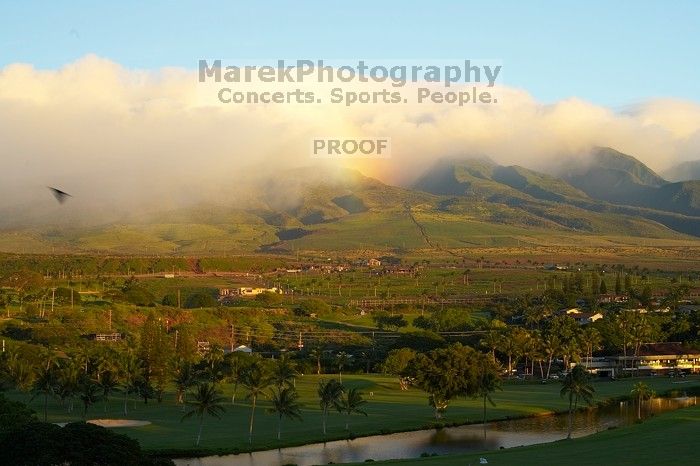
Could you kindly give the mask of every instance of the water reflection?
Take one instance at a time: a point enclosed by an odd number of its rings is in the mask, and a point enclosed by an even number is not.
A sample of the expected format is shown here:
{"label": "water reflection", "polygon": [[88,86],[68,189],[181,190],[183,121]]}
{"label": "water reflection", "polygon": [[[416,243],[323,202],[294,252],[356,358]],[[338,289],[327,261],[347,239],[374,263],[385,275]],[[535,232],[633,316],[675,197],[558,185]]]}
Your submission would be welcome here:
{"label": "water reflection", "polygon": [[[320,465],[329,463],[362,462],[370,458],[376,460],[419,457],[422,453],[444,455],[497,449],[555,441],[565,437],[568,424],[567,415],[552,415],[520,419],[434,430],[428,430],[360,438],[349,441],[338,441],[238,455],[216,456],[194,459],[175,459],[177,466],[279,466],[287,464],[302,466]],[[635,403],[622,402],[595,409],[580,412],[575,415],[573,437],[580,437],[613,427],[634,423],[637,417],[637,409]],[[697,401],[695,397],[658,398],[645,402],[642,414],[646,416],[695,405]]]}

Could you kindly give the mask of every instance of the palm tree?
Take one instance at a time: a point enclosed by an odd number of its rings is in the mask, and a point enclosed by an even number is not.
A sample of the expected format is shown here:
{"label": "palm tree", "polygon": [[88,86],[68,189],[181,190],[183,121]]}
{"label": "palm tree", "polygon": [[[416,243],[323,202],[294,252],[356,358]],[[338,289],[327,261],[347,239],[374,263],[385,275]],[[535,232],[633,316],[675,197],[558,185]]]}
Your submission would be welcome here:
{"label": "palm tree", "polygon": [[320,375],[322,371],[321,361],[323,354],[323,350],[322,348],[317,346],[317,347],[311,349],[311,350],[309,354],[316,362],[316,371],[317,375]]}
{"label": "palm tree", "polygon": [[183,415],[181,422],[188,418],[196,415],[199,420],[199,424],[198,433],[195,446],[199,446],[202,432],[204,416],[208,415],[213,417],[220,418],[225,409],[222,405],[224,399],[216,389],[213,384],[203,383],[198,385],[197,390],[193,395],[193,400],[186,403],[192,407],[191,410]]}
{"label": "palm tree", "polygon": [[490,358],[486,355],[479,354],[478,365],[477,395],[483,399],[483,414],[484,434],[485,432],[487,402],[494,406],[496,405],[492,398],[491,394],[497,390],[501,390],[501,380],[497,364]]}
{"label": "palm tree", "polygon": [[106,413],[108,405],[110,393],[111,394],[119,391],[119,383],[112,371],[106,371],[102,373],[102,375],[97,383],[102,392],[102,396],[105,402],[104,407]]}
{"label": "palm tree", "polygon": [[23,392],[28,392],[33,386],[35,375],[35,368],[31,363],[17,353],[9,359],[7,365],[9,374],[16,388]]}
{"label": "palm tree", "polygon": [[254,418],[257,400],[258,398],[270,384],[269,376],[266,369],[263,365],[261,361],[256,361],[245,369],[241,377],[241,383],[248,391],[247,399],[251,400],[252,406],[249,427],[249,443],[252,445]]}
{"label": "palm tree", "polygon": [[69,400],[69,404],[68,411],[72,413],[74,397],[79,388],[80,368],[74,361],[70,361],[67,366],[60,369],[57,378],[57,392],[62,404],[67,400]]}
{"label": "palm tree", "polygon": [[57,387],[58,384],[57,375],[54,369],[50,367],[43,369],[35,381],[32,389],[33,397],[40,395],[44,397],[43,411],[44,413],[44,422],[47,422],[48,398],[56,395]]}
{"label": "palm tree", "polygon": [[128,401],[130,393],[134,393],[138,391],[138,382],[143,373],[143,367],[138,359],[134,355],[132,352],[125,352],[122,356],[119,362],[120,370],[120,376],[122,380],[122,384],[124,389],[123,410],[125,416],[128,415]]}
{"label": "palm tree", "polygon": [[501,336],[498,330],[491,329],[485,336],[481,339],[480,344],[483,348],[488,349],[494,361],[496,360],[495,351],[499,346],[501,342]]}
{"label": "palm tree", "polygon": [[349,431],[349,422],[351,414],[355,413],[367,416],[367,413],[360,408],[368,402],[363,398],[363,394],[356,388],[351,388],[345,392],[344,397],[342,394],[335,404],[336,409],[341,413],[346,415],[345,431]]}
{"label": "palm tree", "polygon": [[635,398],[637,403],[637,419],[641,421],[641,406],[644,400],[652,399],[655,395],[655,392],[646,384],[642,381],[635,383],[631,391],[631,396]]}
{"label": "palm tree", "polygon": [[339,381],[341,385],[342,383],[342,372],[344,367],[347,366],[350,360],[351,356],[345,352],[341,351],[336,356],[336,363],[338,367],[339,373]]}
{"label": "palm tree", "polygon": [[175,383],[176,391],[176,402],[182,405],[183,411],[185,407],[185,397],[188,390],[197,383],[197,379],[196,374],[190,362],[182,362],[177,368],[173,382]]}
{"label": "palm tree", "polygon": [[267,410],[270,414],[278,414],[277,439],[281,440],[281,433],[282,419],[284,418],[302,420],[300,412],[301,406],[298,402],[299,396],[294,387],[286,386],[272,391],[270,395],[270,400],[273,406]]}
{"label": "palm tree", "polygon": [[292,361],[291,361],[287,355],[284,355],[278,359],[272,367],[271,376],[271,382],[280,390],[285,387],[291,386],[297,374],[296,364]]}
{"label": "palm tree", "polygon": [[522,334],[523,330],[519,328],[512,328],[511,330],[501,336],[500,343],[500,348],[503,353],[505,353],[508,359],[508,377],[510,378],[512,375],[514,365],[517,365],[517,362],[522,350],[521,340],[523,340]]}
{"label": "palm tree", "polygon": [[243,373],[246,369],[248,364],[247,358],[250,357],[240,352],[233,352],[228,355],[226,360],[227,366],[227,377],[229,382],[233,384],[233,391],[231,401],[231,405],[235,404],[238,386],[240,382]]}
{"label": "palm tree", "polygon": [[205,371],[207,375],[214,384],[222,380],[224,376],[223,372],[224,352],[220,346],[216,345],[212,345],[211,349],[203,356],[203,362],[205,365]]}
{"label": "palm tree", "polygon": [[344,391],[344,387],[336,379],[325,380],[323,379],[319,381],[317,392],[319,396],[319,403],[322,410],[322,422],[324,436],[326,434],[327,416],[330,408],[336,406]]}
{"label": "palm tree", "polygon": [[571,439],[573,424],[573,414],[578,404],[580,398],[588,404],[591,404],[594,396],[594,388],[590,382],[588,372],[580,365],[576,365],[566,376],[562,381],[562,386],[560,394],[563,397],[568,394],[569,403],[568,416],[568,432],[567,439]]}
{"label": "palm tree", "polygon": [[88,408],[95,403],[100,400],[100,388],[98,384],[90,378],[84,377],[79,384],[79,397],[82,402],[84,407],[83,414],[83,419],[85,419],[87,414]]}
{"label": "palm tree", "polygon": [[547,366],[546,379],[549,379],[551,370],[552,363],[554,358],[560,351],[562,346],[561,341],[558,336],[551,333],[548,333],[541,342],[541,349],[543,353],[547,358],[548,362]]}
{"label": "palm tree", "polygon": [[586,351],[586,362],[587,367],[591,365],[593,353],[601,348],[602,338],[599,331],[591,326],[587,326],[581,333],[581,340],[585,347]]}

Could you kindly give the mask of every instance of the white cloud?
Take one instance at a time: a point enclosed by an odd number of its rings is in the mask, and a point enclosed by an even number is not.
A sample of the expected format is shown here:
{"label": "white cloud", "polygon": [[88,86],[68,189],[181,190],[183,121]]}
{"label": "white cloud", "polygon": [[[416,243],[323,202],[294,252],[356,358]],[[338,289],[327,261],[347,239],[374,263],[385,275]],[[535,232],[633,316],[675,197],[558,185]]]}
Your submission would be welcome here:
{"label": "white cloud", "polygon": [[[177,205],[183,198],[217,194],[221,188],[252,176],[247,166],[278,168],[311,164],[309,141],[312,136],[380,135],[392,137],[392,159],[351,163],[364,172],[390,182],[407,182],[440,156],[462,154],[483,154],[505,163],[537,167],[563,153],[580,152],[591,146],[608,146],[636,156],[653,168],[662,169],[680,160],[700,157],[700,104],[663,99],[637,106],[630,112],[618,113],[573,97],[550,106],[538,103],[526,91],[500,87],[498,104],[460,107],[434,104],[357,105],[349,108],[339,105],[226,105],[215,102],[215,88],[197,83],[196,71],[163,69],[156,72],[134,71],[96,56],[87,56],[58,70],[44,71],[22,64],[9,65],[0,72],[0,156],[3,162],[0,178],[4,206],[36,198],[39,187],[56,184],[100,202],[158,200],[159,205]],[[318,86],[320,94],[329,88]]]}

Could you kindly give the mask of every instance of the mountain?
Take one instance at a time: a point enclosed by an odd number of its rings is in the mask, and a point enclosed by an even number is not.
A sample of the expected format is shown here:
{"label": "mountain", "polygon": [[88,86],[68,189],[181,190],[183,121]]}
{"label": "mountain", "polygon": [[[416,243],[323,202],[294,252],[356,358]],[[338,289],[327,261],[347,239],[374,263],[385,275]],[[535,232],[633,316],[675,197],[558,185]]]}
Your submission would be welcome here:
{"label": "mountain", "polygon": [[619,205],[634,206],[692,216],[700,216],[700,182],[691,181],[687,182],[670,183],[635,158],[609,148],[595,148],[588,158],[584,157],[569,158],[565,167],[554,171],[567,183],[585,193],[593,199]]}
{"label": "mountain", "polygon": [[664,176],[669,180],[677,182],[687,181],[700,180],[700,160],[694,160],[681,163],[665,171]]}
{"label": "mountain", "polygon": [[[8,224],[0,229],[0,251],[19,252],[78,252],[89,253],[207,255],[304,250],[327,252],[344,250],[381,252],[429,249],[555,245],[564,247],[581,244],[582,238],[600,237],[619,245],[637,238],[660,238],[688,241],[689,235],[700,236],[700,216],[679,214],[675,209],[699,209],[698,187],[692,183],[667,183],[643,165],[627,156],[609,152],[574,178],[559,177],[518,166],[502,166],[485,157],[440,160],[410,187],[393,186],[351,170],[312,167],[263,173],[212,200],[185,207],[160,209],[87,225],[76,222],[46,225],[35,223],[13,227]],[[657,197],[635,206],[636,198],[623,203],[600,199],[610,193],[592,191],[592,177],[586,174],[594,169],[611,179],[624,180],[628,188],[653,190]],[[607,189],[604,183],[598,189]]]}
{"label": "mountain", "polygon": [[610,150],[605,150],[595,153],[589,163],[584,164],[576,159],[567,164],[569,171],[559,178],[517,166],[500,166],[486,158],[446,159],[440,161],[415,182],[413,188],[437,194],[459,196],[451,205],[451,209],[465,202],[481,201],[517,209],[521,218],[529,217],[529,223],[548,220],[562,227],[588,232],[623,231],[620,215],[657,222],[677,231],[695,235],[700,224],[700,216],[696,215],[699,206],[696,185],[668,183],[634,158]]}

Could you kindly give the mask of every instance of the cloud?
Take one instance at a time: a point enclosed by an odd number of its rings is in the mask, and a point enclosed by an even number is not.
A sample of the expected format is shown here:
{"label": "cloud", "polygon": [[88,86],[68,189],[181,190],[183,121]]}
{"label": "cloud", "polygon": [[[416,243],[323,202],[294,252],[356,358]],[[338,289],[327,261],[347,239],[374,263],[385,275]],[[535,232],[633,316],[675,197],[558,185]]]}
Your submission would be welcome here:
{"label": "cloud", "polygon": [[[315,164],[309,155],[310,139],[316,136],[391,136],[392,156],[389,160],[343,162],[393,184],[409,182],[440,157],[464,154],[487,155],[503,163],[519,164],[536,168],[565,153],[582,153],[592,146],[609,146],[637,157],[655,169],[663,169],[681,160],[700,157],[700,104],[675,100],[653,100],[621,113],[574,98],[543,106],[522,89],[498,87],[499,104],[458,107],[446,104],[370,104],[347,107],[337,104],[224,105],[215,100],[219,85],[198,83],[195,70],[169,69],[154,71],[129,70],[109,60],[90,55],[56,70],[38,70],[27,64],[12,64],[0,71],[0,155],[4,166],[0,172],[1,208],[45,202],[44,185],[61,187],[81,198],[110,211],[129,210],[141,205],[161,209],[209,199],[229,201],[222,193],[267,170]],[[318,83],[313,90],[325,94],[332,85]],[[415,89],[407,88],[402,91],[411,94]]]}

